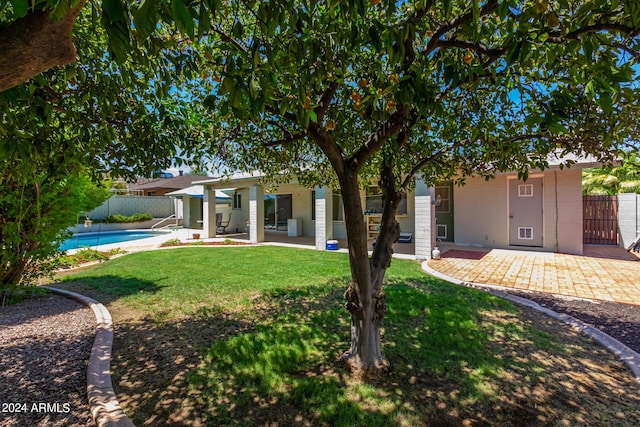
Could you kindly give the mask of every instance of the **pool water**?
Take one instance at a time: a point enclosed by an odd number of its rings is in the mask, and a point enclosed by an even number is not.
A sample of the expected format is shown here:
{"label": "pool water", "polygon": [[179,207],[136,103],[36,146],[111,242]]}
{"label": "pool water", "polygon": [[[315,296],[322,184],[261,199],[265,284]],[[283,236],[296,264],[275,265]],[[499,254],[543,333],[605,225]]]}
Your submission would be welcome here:
{"label": "pool water", "polygon": [[63,242],[59,249],[63,251],[87,247],[94,247],[100,245],[104,245],[124,242],[160,236],[168,233],[164,232],[152,231],[118,231],[120,232],[88,233],[77,234]]}

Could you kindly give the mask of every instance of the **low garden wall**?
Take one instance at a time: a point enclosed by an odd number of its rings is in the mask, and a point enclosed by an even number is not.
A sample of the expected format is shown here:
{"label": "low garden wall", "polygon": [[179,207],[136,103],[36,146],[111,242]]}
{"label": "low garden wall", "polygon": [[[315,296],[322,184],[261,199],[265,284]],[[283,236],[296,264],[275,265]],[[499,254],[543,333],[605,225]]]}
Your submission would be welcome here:
{"label": "low garden wall", "polygon": [[97,208],[88,213],[91,218],[103,218],[111,215],[118,214],[126,216],[130,216],[137,213],[145,213],[149,214],[155,218],[166,218],[174,213],[174,200],[167,196],[122,196],[114,195]]}

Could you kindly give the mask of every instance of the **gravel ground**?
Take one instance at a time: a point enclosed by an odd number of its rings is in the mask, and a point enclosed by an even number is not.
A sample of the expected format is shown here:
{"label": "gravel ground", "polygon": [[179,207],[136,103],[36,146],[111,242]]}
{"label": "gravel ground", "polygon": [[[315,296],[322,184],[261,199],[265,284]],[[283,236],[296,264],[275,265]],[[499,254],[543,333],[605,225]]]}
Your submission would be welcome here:
{"label": "gravel ground", "polygon": [[584,300],[553,295],[537,292],[522,292],[509,290],[508,293],[534,301],[543,306],[559,313],[566,313],[582,321],[592,325],[611,336],[640,354],[640,305],[635,305],[600,301]]}
{"label": "gravel ground", "polygon": [[48,295],[0,309],[0,426],[95,426],[90,414],[86,391],[86,369],[95,334],[95,318],[91,310],[74,301],[60,296]]}

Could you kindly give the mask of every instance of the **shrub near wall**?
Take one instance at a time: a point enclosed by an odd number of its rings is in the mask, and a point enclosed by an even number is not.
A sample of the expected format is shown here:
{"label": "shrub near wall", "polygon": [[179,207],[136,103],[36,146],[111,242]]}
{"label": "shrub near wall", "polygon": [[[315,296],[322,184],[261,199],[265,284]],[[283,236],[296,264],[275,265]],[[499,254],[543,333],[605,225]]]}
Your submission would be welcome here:
{"label": "shrub near wall", "polygon": [[106,223],[110,224],[115,223],[131,223],[147,221],[153,220],[153,216],[149,214],[145,213],[137,213],[130,216],[127,216],[119,214],[110,215],[104,218],[100,219],[94,220],[95,223]]}

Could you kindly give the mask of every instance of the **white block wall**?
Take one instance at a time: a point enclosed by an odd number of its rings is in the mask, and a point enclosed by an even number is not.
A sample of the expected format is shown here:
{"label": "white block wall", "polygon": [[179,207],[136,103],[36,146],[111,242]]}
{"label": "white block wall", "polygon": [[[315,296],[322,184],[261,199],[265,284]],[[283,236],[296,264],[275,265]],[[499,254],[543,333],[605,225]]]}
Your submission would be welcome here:
{"label": "white block wall", "polygon": [[173,200],[168,196],[122,196],[114,195],[106,201],[99,207],[89,212],[90,217],[98,219],[106,217],[110,215],[118,214],[130,216],[136,213],[147,213],[151,215],[155,218],[166,218],[174,213],[174,207]]}
{"label": "white block wall", "polygon": [[414,229],[415,253],[416,259],[421,260],[430,259],[434,243],[433,226],[435,217],[432,201],[433,192],[431,188],[427,187],[423,181],[417,179],[414,195],[413,207],[415,218]]}
{"label": "white block wall", "polygon": [[621,246],[625,248],[633,242],[636,237],[637,230],[640,230],[640,225],[639,221],[640,217],[640,195],[633,193],[626,194],[618,194],[618,224],[620,236]]}

